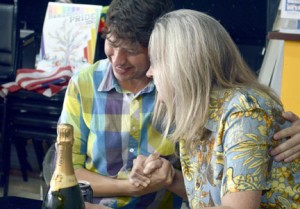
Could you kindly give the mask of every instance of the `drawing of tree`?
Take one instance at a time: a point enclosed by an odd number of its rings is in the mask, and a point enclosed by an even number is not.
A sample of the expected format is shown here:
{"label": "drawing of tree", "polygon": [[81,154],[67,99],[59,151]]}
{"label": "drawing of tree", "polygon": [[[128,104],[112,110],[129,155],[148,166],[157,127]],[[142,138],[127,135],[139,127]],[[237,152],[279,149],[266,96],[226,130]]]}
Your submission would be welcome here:
{"label": "drawing of tree", "polygon": [[59,29],[48,33],[49,37],[51,40],[52,45],[50,46],[52,49],[57,59],[61,62],[63,62],[59,64],[62,66],[70,65],[72,66],[74,61],[78,60],[82,60],[82,57],[79,57],[82,49],[87,43],[89,37],[88,36],[87,31],[83,30],[84,26],[80,26],[72,24],[68,24],[68,19],[65,19],[60,27],[57,28]]}

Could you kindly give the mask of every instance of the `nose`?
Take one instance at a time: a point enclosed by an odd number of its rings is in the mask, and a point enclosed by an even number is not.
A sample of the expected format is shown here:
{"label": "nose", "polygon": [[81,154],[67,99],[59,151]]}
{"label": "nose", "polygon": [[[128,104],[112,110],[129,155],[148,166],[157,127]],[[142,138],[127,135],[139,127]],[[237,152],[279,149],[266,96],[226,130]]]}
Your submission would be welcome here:
{"label": "nose", "polygon": [[153,69],[151,65],[146,73],[146,76],[150,78],[153,78]]}
{"label": "nose", "polygon": [[119,48],[115,48],[114,51],[113,55],[112,56],[111,55],[112,61],[114,64],[115,65],[124,65],[126,62],[126,53],[124,52],[125,51]]}

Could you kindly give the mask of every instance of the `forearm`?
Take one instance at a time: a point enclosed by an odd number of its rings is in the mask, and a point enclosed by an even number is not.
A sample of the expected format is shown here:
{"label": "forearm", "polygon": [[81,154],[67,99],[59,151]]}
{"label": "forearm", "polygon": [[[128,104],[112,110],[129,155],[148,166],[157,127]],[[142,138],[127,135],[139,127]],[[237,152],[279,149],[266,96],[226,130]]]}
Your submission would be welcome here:
{"label": "forearm", "polygon": [[167,189],[172,192],[183,198],[185,200],[187,200],[187,196],[185,188],[183,176],[181,171],[175,169],[175,173],[174,178],[171,184],[171,185],[168,186]]}
{"label": "forearm", "polygon": [[121,180],[108,177],[100,175],[96,173],[89,171],[85,169],[81,168],[82,169],[77,169],[75,170],[76,178],[79,180],[85,180],[89,182],[90,182],[95,197],[107,197],[126,196],[132,196],[135,188],[130,184],[128,180]]}

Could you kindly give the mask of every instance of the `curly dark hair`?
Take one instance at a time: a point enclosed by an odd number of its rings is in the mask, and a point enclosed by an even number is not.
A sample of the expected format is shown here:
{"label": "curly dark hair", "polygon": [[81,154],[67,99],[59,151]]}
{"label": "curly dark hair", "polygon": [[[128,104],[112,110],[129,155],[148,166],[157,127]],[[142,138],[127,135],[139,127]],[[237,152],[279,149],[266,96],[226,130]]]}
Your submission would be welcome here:
{"label": "curly dark hair", "polygon": [[173,0],[113,0],[110,5],[106,17],[106,27],[103,31],[103,36],[104,38],[110,35],[114,35],[116,39],[115,45],[116,43],[117,45],[123,41],[128,41],[132,43],[139,43],[144,47],[148,47],[150,36],[154,26],[156,20],[161,16],[173,9]]}

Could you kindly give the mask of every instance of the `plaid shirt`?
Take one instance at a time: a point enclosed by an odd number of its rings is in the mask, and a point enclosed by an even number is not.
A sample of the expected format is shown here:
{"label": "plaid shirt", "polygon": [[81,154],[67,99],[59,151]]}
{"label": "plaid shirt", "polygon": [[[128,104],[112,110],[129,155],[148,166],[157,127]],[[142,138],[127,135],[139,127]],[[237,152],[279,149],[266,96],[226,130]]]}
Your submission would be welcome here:
{"label": "plaid shirt", "polygon": [[[73,76],[69,83],[65,98],[60,122],[72,124],[74,129],[73,162],[75,168],[85,168],[101,175],[126,180],[131,169],[133,160],[140,154],[147,156],[157,150],[162,156],[171,157],[174,153],[174,146],[169,140],[162,137],[160,133],[150,124],[154,106],[155,94],[155,87],[152,81],[142,90],[136,94],[123,90],[119,85],[113,74],[109,59],[102,60]],[[135,209],[156,208],[180,208],[181,204],[181,199],[165,189],[160,191],[139,197],[94,198],[94,202],[101,202],[112,208],[137,208]]]}

